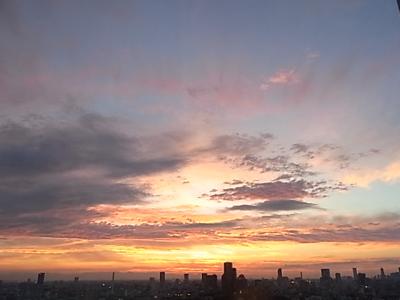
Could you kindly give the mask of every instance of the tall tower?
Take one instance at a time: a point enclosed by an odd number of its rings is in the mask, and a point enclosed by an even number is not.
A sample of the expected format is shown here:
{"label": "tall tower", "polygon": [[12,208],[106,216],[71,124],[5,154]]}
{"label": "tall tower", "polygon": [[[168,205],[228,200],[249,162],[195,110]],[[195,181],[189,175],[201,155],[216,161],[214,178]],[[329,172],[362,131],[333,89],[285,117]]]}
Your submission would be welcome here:
{"label": "tall tower", "polygon": [[44,283],[45,277],[45,273],[38,273],[37,281],[37,285],[43,285]]}
{"label": "tall tower", "polygon": [[383,268],[381,268],[380,271],[381,275],[381,279],[384,279],[385,277],[385,273]]}
{"label": "tall tower", "polygon": [[115,272],[112,272],[112,278],[111,289],[111,293],[114,294],[114,286],[115,276]]}
{"label": "tall tower", "polygon": [[233,299],[234,289],[235,291],[236,273],[236,268],[233,268],[233,266],[231,262],[225,262],[224,265],[224,272],[221,279],[222,291],[226,299]]}
{"label": "tall tower", "polygon": [[282,274],[282,270],[280,267],[277,271],[277,279],[280,280],[281,280],[283,276]]}
{"label": "tall tower", "polygon": [[189,283],[189,275],[190,274],[186,273],[184,275],[184,283],[187,284]]}
{"label": "tall tower", "polygon": [[355,280],[359,279],[358,278],[357,268],[353,268],[352,271],[353,269],[353,279]]}
{"label": "tall tower", "polygon": [[335,280],[338,282],[342,281],[341,280],[341,273],[335,273]]}
{"label": "tall tower", "polygon": [[166,275],[165,272],[160,272],[160,286],[162,286],[162,288],[165,284],[166,279]]}
{"label": "tall tower", "polygon": [[326,280],[330,280],[331,278],[330,273],[330,269],[321,269],[321,279]]}

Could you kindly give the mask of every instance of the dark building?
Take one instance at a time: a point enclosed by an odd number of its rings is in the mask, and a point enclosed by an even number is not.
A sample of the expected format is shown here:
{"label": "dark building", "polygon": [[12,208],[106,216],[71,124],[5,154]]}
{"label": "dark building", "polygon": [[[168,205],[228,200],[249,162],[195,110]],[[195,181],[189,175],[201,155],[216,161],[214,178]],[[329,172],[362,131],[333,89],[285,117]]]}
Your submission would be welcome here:
{"label": "dark building", "polygon": [[233,266],[231,262],[225,262],[224,265],[224,272],[221,279],[222,290],[223,294],[226,299],[232,299],[235,290],[236,276],[236,268],[233,268]]}
{"label": "dark building", "polygon": [[326,280],[330,280],[331,278],[330,273],[330,269],[324,268],[326,269],[321,269],[321,279]]}
{"label": "dark building", "polygon": [[79,277],[77,276],[75,277],[74,278],[74,282],[79,282]]}
{"label": "dark building", "polygon": [[111,289],[111,293],[114,294],[114,290],[115,276],[115,272],[113,272],[112,275]]}
{"label": "dark building", "polygon": [[353,273],[353,279],[355,280],[359,279],[358,278],[357,268],[354,268],[352,269]]}
{"label": "dark building", "polygon": [[37,285],[43,285],[44,283],[45,277],[45,273],[38,273],[37,281]]}
{"label": "dark building", "polygon": [[341,280],[341,274],[339,273],[335,273],[335,280],[338,282],[342,281]]}
{"label": "dark building", "polygon": [[184,275],[184,283],[187,284],[189,283],[189,275],[190,274],[186,273]]}
{"label": "dark building", "polygon": [[323,287],[324,285],[326,289],[330,284],[331,284],[332,280],[330,273],[330,269],[326,268],[322,269],[321,270],[321,275],[320,282]]}
{"label": "dark building", "polygon": [[201,276],[201,281],[203,285],[204,287],[206,283],[207,273],[202,273]]}
{"label": "dark building", "polygon": [[283,276],[283,272],[281,268],[280,267],[277,271],[277,280],[278,286],[282,289],[286,289],[288,286],[289,282],[289,278],[287,276]]}
{"label": "dark building", "polygon": [[240,274],[237,279],[236,282],[236,288],[240,294],[245,290],[246,290],[248,286],[248,282],[244,275],[242,274]]}
{"label": "dark building", "polygon": [[213,291],[217,290],[218,286],[218,279],[217,275],[213,274],[214,275],[208,275],[206,274],[204,281],[204,285],[205,289],[209,290],[213,290]]}
{"label": "dark building", "polygon": [[165,272],[160,272],[160,286],[164,286],[165,284],[166,279],[166,275]]}
{"label": "dark building", "polygon": [[385,277],[385,273],[383,268],[381,268],[380,271],[380,275],[381,279],[384,279]]}
{"label": "dark building", "polygon": [[282,270],[280,267],[277,271],[277,279],[280,280],[281,280],[283,276],[282,271]]}
{"label": "dark building", "polygon": [[358,275],[358,282],[361,286],[365,286],[366,284],[366,274],[364,273],[360,273],[356,274]]}

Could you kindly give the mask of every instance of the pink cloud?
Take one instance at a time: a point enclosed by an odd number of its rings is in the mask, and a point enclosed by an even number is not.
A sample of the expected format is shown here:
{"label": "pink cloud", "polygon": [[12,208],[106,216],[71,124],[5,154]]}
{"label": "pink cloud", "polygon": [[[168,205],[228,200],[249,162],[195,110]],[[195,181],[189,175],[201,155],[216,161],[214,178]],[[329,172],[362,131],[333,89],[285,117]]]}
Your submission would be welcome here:
{"label": "pink cloud", "polygon": [[261,83],[260,88],[262,90],[268,90],[271,86],[276,85],[285,85],[289,84],[298,83],[299,81],[298,76],[295,70],[294,69],[291,69],[287,70],[281,70],[277,72]]}

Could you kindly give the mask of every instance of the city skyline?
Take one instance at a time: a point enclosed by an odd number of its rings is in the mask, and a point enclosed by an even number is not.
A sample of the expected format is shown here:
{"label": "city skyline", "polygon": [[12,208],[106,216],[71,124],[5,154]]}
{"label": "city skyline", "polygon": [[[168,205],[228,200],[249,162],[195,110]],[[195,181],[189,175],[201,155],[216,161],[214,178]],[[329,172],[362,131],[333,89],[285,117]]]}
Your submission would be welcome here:
{"label": "city skyline", "polygon": [[[150,272],[146,274],[130,272],[120,272],[116,271],[97,273],[76,273],[62,274],[42,272],[36,273],[34,272],[22,274],[4,274],[0,273],[0,280],[22,282],[26,281],[31,282],[37,277],[36,284],[41,286],[45,281],[72,281],[76,282],[82,280],[96,281],[103,280],[112,282],[117,281],[137,280],[144,281],[157,282],[160,286],[164,286],[168,282],[176,282],[177,279],[184,284],[190,281],[200,281],[204,284],[208,279],[215,280],[223,285],[223,278],[224,274],[229,274],[229,276],[233,276],[234,280],[243,275],[250,280],[267,279],[280,281],[281,280],[287,280],[300,279],[304,280],[337,279],[358,279],[358,274],[363,274],[368,278],[381,278],[395,276],[396,280],[400,275],[400,267],[392,266],[389,269],[379,268],[365,272],[365,270],[354,267],[350,269],[331,268],[326,266],[311,273],[305,273],[302,271],[295,273],[290,269],[284,269],[280,267],[274,270],[274,274],[270,271],[264,272],[263,276],[257,276],[246,274],[239,269],[233,267],[233,262],[224,262],[223,267],[215,272],[210,270],[202,270],[201,273],[178,273],[162,271],[156,272]],[[233,269],[233,273],[229,270]]]}
{"label": "city skyline", "polygon": [[281,267],[287,275],[303,273],[305,277],[318,276],[320,269],[327,268],[346,275],[354,267],[368,274],[383,269],[394,273],[400,265],[400,59],[400,16],[396,1],[316,1],[178,1],[2,1],[0,5],[0,183],[0,274],[86,274],[129,273],[145,277],[156,276],[161,269],[170,274],[220,274],[222,261],[233,261],[238,270],[250,277],[268,276]]}

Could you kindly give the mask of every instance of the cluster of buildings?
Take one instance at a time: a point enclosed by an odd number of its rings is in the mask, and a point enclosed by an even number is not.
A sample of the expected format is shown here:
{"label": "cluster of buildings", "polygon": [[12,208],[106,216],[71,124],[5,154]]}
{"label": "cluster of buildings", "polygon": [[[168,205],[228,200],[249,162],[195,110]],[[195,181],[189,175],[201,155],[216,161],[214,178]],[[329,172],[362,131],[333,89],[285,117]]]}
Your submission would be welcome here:
{"label": "cluster of buildings", "polygon": [[337,299],[366,299],[370,300],[387,299],[400,299],[400,270],[387,275],[382,267],[380,273],[371,278],[353,268],[352,276],[343,276],[339,273],[331,274],[331,270],[326,268],[321,269],[320,279],[304,279],[302,273],[296,278],[285,277],[281,268],[277,269],[277,277],[273,279],[247,279],[243,274],[237,275],[237,270],[230,261],[223,264],[223,273],[219,280],[216,274],[201,273],[201,280],[191,280],[188,273],[184,274],[182,279],[167,280],[165,272],[160,272],[158,281],[154,276],[147,280],[128,281],[116,280],[113,272],[110,281],[82,281],[76,276],[73,281],[45,281],[45,273],[39,273],[36,282],[29,281],[20,283],[12,282],[0,282],[0,300],[137,300],[188,300],[192,299],[205,300],[263,300],[270,299],[274,300],[296,299],[300,300]]}

